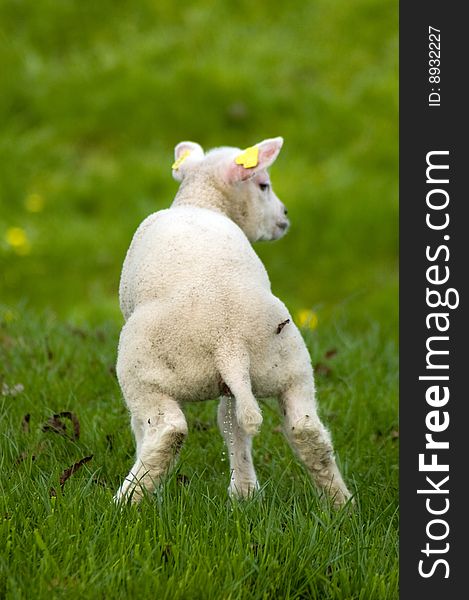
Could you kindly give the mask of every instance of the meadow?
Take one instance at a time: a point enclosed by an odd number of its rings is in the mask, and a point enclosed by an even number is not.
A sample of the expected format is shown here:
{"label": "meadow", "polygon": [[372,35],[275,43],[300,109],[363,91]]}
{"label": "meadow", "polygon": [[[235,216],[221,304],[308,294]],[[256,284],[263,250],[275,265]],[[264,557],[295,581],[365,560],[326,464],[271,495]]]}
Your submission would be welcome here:
{"label": "meadow", "polygon": [[[225,2],[178,5],[168,2],[73,2],[0,0],[0,529],[0,598],[224,598],[290,598],[384,600],[398,598],[398,579],[397,244],[397,3],[372,0],[272,3]],[[281,241],[254,245],[271,277],[273,290],[288,305],[306,340],[315,367],[321,417],[330,428],[341,468],[355,495],[356,510],[334,513],[317,493],[281,433],[281,419],[275,400],[263,401],[264,424],[254,443],[254,458],[263,490],[247,502],[228,501],[226,490],[229,478],[226,453],[216,426],[216,400],[187,407],[190,434],[175,469],[153,499],[146,499],[139,508],[116,509],[110,499],[133,461],[133,440],[114,369],[121,319],[117,295],[120,269],[134,230],[147,214],[170,205],[177,188],[170,171],[175,143],[188,138],[208,148],[218,145],[246,146],[280,134],[286,143],[271,173],[276,193],[288,207],[292,228]]]}

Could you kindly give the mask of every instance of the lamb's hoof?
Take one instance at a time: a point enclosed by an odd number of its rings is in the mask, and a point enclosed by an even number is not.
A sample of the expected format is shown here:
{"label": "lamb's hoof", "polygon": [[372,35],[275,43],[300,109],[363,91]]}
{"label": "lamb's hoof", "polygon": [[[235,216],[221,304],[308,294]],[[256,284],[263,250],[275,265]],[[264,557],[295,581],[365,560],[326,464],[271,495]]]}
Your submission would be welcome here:
{"label": "lamb's hoof", "polygon": [[355,502],[351,494],[346,487],[342,488],[336,488],[330,492],[332,504],[333,508],[337,510],[341,509],[346,506],[350,510],[354,510]]}
{"label": "lamb's hoof", "polygon": [[248,408],[238,412],[237,417],[238,423],[242,430],[248,435],[253,436],[258,433],[262,423],[263,419],[262,415],[259,409],[255,408]]}
{"label": "lamb's hoof", "polygon": [[131,484],[133,483],[126,480],[122,486],[118,489],[116,493],[113,497],[113,500],[116,505],[135,504],[139,503],[143,497],[142,489],[137,486]]}
{"label": "lamb's hoof", "polygon": [[246,499],[252,497],[259,491],[260,487],[258,481],[247,481],[239,482],[231,481],[231,482],[228,488],[228,491],[230,498],[239,499]]}

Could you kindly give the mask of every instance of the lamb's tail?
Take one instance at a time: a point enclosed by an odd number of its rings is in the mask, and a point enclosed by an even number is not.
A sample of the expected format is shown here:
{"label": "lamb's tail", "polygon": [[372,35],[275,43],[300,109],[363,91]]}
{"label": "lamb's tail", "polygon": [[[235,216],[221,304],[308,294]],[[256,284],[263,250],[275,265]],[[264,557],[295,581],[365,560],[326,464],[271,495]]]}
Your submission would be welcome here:
{"label": "lamb's tail", "polygon": [[258,431],[262,423],[262,415],[257,401],[252,392],[250,376],[250,362],[248,353],[245,349],[238,347],[225,345],[217,354],[217,366],[223,383],[222,388],[225,394],[235,397],[235,406],[236,416],[239,426],[249,435],[255,435]]}

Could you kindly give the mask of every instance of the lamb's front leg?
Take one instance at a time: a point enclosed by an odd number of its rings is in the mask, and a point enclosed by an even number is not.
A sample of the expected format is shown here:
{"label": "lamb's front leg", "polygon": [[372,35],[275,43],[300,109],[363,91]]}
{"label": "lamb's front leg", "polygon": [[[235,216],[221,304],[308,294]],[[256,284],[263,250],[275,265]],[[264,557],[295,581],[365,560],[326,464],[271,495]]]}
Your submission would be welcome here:
{"label": "lamb's front leg", "polygon": [[346,486],[335,461],[333,448],[330,435],[320,420],[318,415],[314,398],[313,385],[299,385],[290,387],[282,396],[281,400],[284,409],[286,434],[292,446],[309,471],[314,481],[320,490],[324,490],[330,497],[335,507],[339,507],[345,504],[351,495]]}
{"label": "lamb's front leg", "polygon": [[218,409],[218,424],[225,441],[228,450],[231,475],[229,488],[228,489],[230,496],[241,497],[247,497],[260,487],[259,486],[252,460],[252,436],[248,435],[239,425],[234,407],[235,399],[222,395]]}

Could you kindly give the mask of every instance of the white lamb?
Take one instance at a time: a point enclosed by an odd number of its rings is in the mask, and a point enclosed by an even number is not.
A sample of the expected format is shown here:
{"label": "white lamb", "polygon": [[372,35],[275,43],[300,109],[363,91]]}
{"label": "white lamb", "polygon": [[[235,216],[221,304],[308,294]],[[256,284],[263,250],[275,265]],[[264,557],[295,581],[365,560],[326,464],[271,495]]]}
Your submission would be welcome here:
{"label": "white lamb", "polygon": [[218,422],[229,450],[231,472],[230,495],[246,497],[259,487],[251,455],[252,438],[262,425],[262,415],[256,398],[277,397],[283,410],[287,436],[319,488],[329,494],[335,506],[342,506],[350,496],[335,462],[329,434],[317,415],[312,367],[306,346],[285,305],[272,294],[268,274],[249,242],[278,239],[285,234],[289,225],[286,209],[272,190],[267,170],[278,156],[284,140],[278,137],[266,140],[244,151],[230,147],[215,148],[205,153],[199,144],[184,141],[176,146],[173,175],[181,184],[172,206],[148,216],[138,228],[124,262],[120,285],[120,304],[126,322],[122,330],[118,349],[117,374],[131,417],[131,423],[136,442],[136,462],[115,496],[115,500],[140,500],[145,492],[152,492],[175,458],[188,432],[182,406],[184,402],[205,400],[220,396]]}

